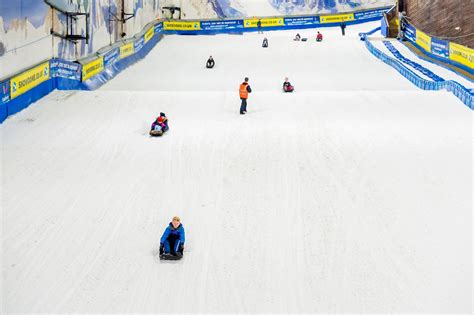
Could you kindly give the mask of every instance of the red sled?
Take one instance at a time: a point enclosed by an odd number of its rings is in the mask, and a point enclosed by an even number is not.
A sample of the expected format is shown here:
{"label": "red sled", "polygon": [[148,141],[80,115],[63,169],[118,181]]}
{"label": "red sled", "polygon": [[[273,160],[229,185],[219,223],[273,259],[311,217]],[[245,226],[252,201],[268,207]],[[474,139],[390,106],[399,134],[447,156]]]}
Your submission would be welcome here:
{"label": "red sled", "polygon": [[286,87],[283,89],[285,93],[286,92],[293,92],[294,91],[294,87],[293,86],[289,86],[287,87]]}

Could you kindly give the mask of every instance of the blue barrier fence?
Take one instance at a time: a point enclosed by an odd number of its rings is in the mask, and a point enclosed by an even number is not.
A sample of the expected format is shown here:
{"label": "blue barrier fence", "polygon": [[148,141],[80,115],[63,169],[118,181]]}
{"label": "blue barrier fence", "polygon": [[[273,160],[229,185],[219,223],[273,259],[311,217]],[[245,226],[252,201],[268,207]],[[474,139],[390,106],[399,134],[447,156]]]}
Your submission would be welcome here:
{"label": "blue barrier fence", "polygon": [[398,60],[390,57],[378,49],[367,39],[369,33],[363,33],[359,34],[362,41],[364,41],[367,48],[373,55],[385,63],[391,66],[416,86],[424,90],[440,90],[445,89],[453,94],[472,110],[474,107],[474,91],[469,90],[457,82],[453,81],[432,81],[424,79],[408,68]]}
{"label": "blue barrier fence", "polygon": [[415,62],[405,57],[393,46],[391,42],[387,41],[383,41],[384,44],[387,48],[394,56],[396,58],[400,61],[410,66],[428,77],[435,81],[445,81],[445,80],[434,73],[430,70]]}

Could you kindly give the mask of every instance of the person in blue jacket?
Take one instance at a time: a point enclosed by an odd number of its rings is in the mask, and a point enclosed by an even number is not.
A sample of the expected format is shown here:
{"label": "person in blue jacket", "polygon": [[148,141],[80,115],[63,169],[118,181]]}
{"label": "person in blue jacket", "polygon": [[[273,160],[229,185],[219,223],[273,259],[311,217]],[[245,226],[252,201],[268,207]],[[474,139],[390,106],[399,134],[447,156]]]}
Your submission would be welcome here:
{"label": "person in blue jacket", "polygon": [[169,224],[169,225],[165,230],[161,238],[160,243],[160,255],[165,254],[169,254],[177,256],[181,256],[183,255],[185,240],[185,232],[183,226],[180,221],[179,217],[175,216]]}

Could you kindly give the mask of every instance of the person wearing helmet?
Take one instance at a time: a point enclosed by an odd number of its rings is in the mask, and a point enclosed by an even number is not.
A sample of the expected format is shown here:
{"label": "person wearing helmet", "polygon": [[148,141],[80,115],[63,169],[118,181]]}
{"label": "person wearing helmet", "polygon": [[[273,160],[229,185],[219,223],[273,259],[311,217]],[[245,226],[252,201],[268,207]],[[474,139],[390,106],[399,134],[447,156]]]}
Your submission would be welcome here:
{"label": "person wearing helmet", "polygon": [[242,82],[239,88],[239,93],[241,101],[240,114],[242,115],[246,114],[247,110],[247,104],[248,94],[252,92],[251,88],[248,82],[249,80],[248,76],[247,78],[246,76],[243,83]]}
{"label": "person wearing helmet", "polygon": [[283,84],[283,88],[284,92],[293,92],[294,88],[288,80],[288,77],[286,77],[284,82]]}
{"label": "person wearing helmet", "polygon": [[160,240],[160,257],[163,255],[170,255],[175,256],[182,257],[184,249],[185,239],[185,232],[182,224],[179,217],[175,216],[169,224],[165,230]]}

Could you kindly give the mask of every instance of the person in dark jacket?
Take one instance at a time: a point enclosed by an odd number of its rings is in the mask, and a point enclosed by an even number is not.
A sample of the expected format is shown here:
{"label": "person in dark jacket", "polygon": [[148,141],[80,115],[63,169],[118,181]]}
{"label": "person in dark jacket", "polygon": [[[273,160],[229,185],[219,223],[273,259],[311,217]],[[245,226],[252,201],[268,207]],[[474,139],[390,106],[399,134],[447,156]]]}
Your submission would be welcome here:
{"label": "person in dark jacket", "polygon": [[299,33],[297,33],[294,39],[294,41],[300,41],[301,39],[301,37]]}
{"label": "person in dark jacket", "polygon": [[340,23],[340,25],[343,37],[344,35],[345,37],[345,34],[346,24],[344,20]]}
{"label": "person in dark jacket", "polygon": [[214,67],[215,63],[215,62],[212,56],[211,55],[207,61],[206,66],[206,68],[210,68],[209,69]]}
{"label": "person in dark jacket", "polygon": [[257,22],[258,34],[261,34],[259,33],[263,34],[261,21],[260,18]]}
{"label": "person in dark jacket", "polygon": [[263,40],[262,46],[263,48],[267,48],[268,46],[268,40],[269,39],[265,38]]}
{"label": "person in dark jacket", "polygon": [[246,114],[247,110],[246,105],[247,107],[247,104],[248,94],[252,92],[251,88],[248,82],[249,81],[248,77],[245,77],[244,82],[240,85],[239,89],[239,93],[241,101],[240,114],[242,115]]}
{"label": "person in dark jacket", "polygon": [[284,92],[293,92],[294,88],[291,84],[288,79],[288,77],[286,77],[284,82],[283,84],[283,88]]}
{"label": "person in dark jacket", "polygon": [[165,254],[169,254],[177,256],[181,256],[183,255],[185,240],[185,232],[183,226],[180,221],[179,217],[175,216],[169,224],[169,225],[165,230],[160,240],[160,255]]}

